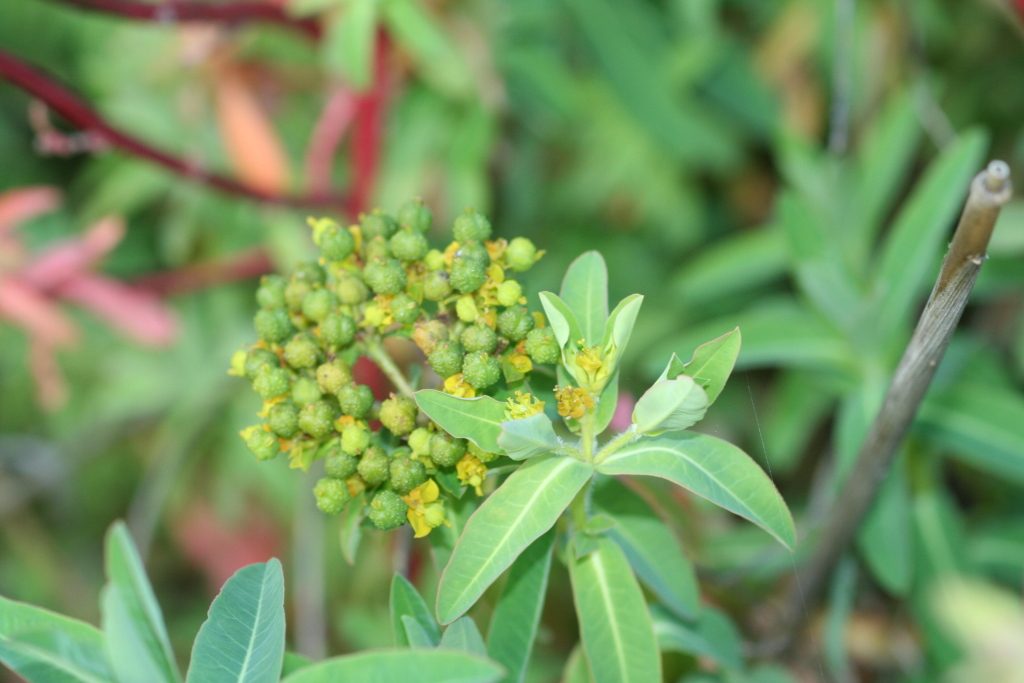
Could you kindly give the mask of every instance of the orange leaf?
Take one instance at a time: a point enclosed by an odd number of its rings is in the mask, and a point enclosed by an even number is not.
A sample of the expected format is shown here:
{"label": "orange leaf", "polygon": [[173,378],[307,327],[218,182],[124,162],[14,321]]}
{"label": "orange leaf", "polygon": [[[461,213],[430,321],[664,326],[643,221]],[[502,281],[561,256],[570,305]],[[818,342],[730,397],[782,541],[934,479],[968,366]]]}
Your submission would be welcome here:
{"label": "orange leaf", "polygon": [[218,120],[225,148],[234,173],[241,181],[255,189],[270,193],[282,193],[287,189],[290,172],[288,161],[283,145],[269,118],[260,105],[250,85],[236,71],[226,70],[219,75],[216,85],[216,93]]}

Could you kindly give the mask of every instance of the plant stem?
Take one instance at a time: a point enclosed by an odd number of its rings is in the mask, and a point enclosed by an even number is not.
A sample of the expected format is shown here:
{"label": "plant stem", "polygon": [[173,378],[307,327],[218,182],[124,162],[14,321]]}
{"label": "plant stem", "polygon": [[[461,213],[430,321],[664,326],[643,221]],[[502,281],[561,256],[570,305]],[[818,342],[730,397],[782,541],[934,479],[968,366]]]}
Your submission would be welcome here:
{"label": "plant stem", "polygon": [[1008,166],[1000,161],[994,161],[974,178],[960,221],[932,293],[921,315],[914,333],[898,366],[881,408],[873,423],[842,491],[827,514],[818,534],[818,542],[805,571],[799,573],[788,595],[781,636],[764,649],[777,651],[790,648],[808,613],[805,606],[818,598],[833,567],[849,546],[891,466],[894,457],[909,428],[965,307],[983,261],[991,233],[1000,209],[1011,197]]}
{"label": "plant stem", "polygon": [[367,355],[374,361],[391,382],[401,393],[410,398],[414,398],[415,391],[395,364],[378,339],[365,340],[365,347]]}
{"label": "plant stem", "polygon": [[570,504],[569,509],[573,522],[578,530],[583,529],[586,525],[588,518],[587,503],[592,481],[591,478],[576,495]]}
{"label": "plant stem", "polygon": [[601,464],[606,458],[626,445],[636,437],[636,425],[634,424],[605,445],[596,455],[594,459],[594,464]]}
{"label": "plant stem", "polygon": [[581,448],[585,462],[593,462],[594,449],[595,443],[595,427],[593,410],[588,410],[584,414],[581,420]]}

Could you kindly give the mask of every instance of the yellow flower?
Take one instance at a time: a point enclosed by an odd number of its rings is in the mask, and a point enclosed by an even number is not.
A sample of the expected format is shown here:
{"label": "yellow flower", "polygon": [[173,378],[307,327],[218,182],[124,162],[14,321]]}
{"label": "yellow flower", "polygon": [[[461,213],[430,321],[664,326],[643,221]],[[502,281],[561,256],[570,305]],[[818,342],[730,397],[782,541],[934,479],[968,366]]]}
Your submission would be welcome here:
{"label": "yellow flower", "polygon": [[570,385],[563,388],[556,387],[555,397],[558,401],[557,407],[559,415],[563,417],[570,417],[576,419],[581,418],[587,410],[594,408],[594,401],[589,392],[582,388],[574,388]]}
{"label": "yellow flower", "polygon": [[359,426],[364,429],[368,429],[367,423],[365,421],[357,419],[350,415],[343,415],[337,419],[334,424],[336,431],[340,433],[344,431],[347,426]]}
{"label": "yellow flower", "polygon": [[455,258],[455,254],[461,246],[460,243],[454,241],[444,250],[443,257],[444,263],[449,267],[451,266]]}
{"label": "yellow flower", "polygon": [[460,398],[472,398],[476,395],[475,390],[469,383],[464,380],[462,372],[447,378],[444,383],[444,392]]}
{"label": "yellow flower", "polygon": [[583,368],[589,374],[596,374],[601,368],[603,364],[599,347],[583,347],[584,340],[580,340],[579,344],[582,348],[577,352],[577,365]]}
{"label": "yellow flower", "polygon": [[392,296],[382,295],[375,297],[374,303],[367,306],[364,310],[364,319],[361,324],[363,327],[371,327],[384,328],[394,322],[391,307]]}
{"label": "yellow flower", "polygon": [[508,244],[504,238],[499,238],[498,240],[492,241],[485,241],[485,247],[492,262],[500,261],[503,257]]}
{"label": "yellow flower", "polygon": [[514,397],[507,400],[508,407],[505,411],[506,419],[513,420],[526,418],[541,413],[546,402],[536,400],[530,393],[526,393],[516,390]]}
{"label": "yellow flower", "polygon": [[472,486],[478,496],[483,496],[481,487],[486,477],[487,472],[487,468],[479,459],[468,453],[467,452],[456,465],[456,470],[459,481],[464,485]]}
{"label": "yellow flower", "polygon": [[286,400],[286,395],[281,395],[264,401],[261,411],[257,413],[257,416],[261,418],[266,419],[272,406]]}
{"label": "yellow flower", "polygon": [[531,359],[525,354],[516,353],[509,357],[509,361],[513,368],[517,371],[524,374],[532,371],[533,367]]}
{"label": "yellow flower", "polygon": [[535,321],[535,327],[542,329],[547,327],[547,322],[544,313],[538,311],[531,313]]}
{"label": "yellow flower", "polygon": [[439,489],[434,479],[428,479],[425,483],[415,488],[406,496],[402,497],[408,506],[407,518],[415,533],[415,538],[420,538],[428,535],[432,529],[444,524],[451,527],[450,522],[445,519],[444,503],[437,501],[439,494]]}
{"label": "yellow flower", "polygon": [[229,375],[239,377],[244,376],[245,363],[248,355],[246,351],[242,349],[238,349],[233,355],[231,359],[230,369],[227,371]]}

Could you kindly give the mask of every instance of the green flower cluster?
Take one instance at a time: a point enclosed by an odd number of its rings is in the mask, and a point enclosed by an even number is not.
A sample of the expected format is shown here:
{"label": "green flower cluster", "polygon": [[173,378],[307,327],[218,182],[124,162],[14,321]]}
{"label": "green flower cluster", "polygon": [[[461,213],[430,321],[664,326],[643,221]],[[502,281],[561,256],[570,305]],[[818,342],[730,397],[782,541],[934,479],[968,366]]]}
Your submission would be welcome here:
{"label": "green flower cluster", "polygon": [[[253,321],[259,341],[232,358],[232,374],[246,377],[263,400],[262,421],[241,432],[249,449],[262,461],[286,452],[292,467],[305,469],[322,460],[325,474],[313,490],[320,509],[329,514],[339,513],[357,496],[370,502],[363,511],[379,529],[396,528],[420,510],[419,521],[435,527],[444,521],[432,490],[422,488],[431,480],[478,484],[482,464],[497,457],[444,433],[419,412],[408,384],[384,348],[385,338],[411,339],[422,351],[447,392],[464,398],[496,390],[502,379],[509,383],[523,379],[536,363],[556,363],[560,349],[542,316],[528,312],[519,282],[509,275],[528,270],[542,254],[525,238],[491,240],[491,225],[483,215],[467,209],[452,226],[455,240],[444,250],[431,249],[426,234],[432,225],[432,213],[420,200],[411,200],[394,216],[378,210],[362,216],[360,224],[345,228],[328,219],[310,221],[321,256],[317,262],[300,263],[289,277],[265,275],[255,295],[260,307]],[[369,386],[354,382],[352,366],[364,354],[376,362],[402,393],[377,403]]]}

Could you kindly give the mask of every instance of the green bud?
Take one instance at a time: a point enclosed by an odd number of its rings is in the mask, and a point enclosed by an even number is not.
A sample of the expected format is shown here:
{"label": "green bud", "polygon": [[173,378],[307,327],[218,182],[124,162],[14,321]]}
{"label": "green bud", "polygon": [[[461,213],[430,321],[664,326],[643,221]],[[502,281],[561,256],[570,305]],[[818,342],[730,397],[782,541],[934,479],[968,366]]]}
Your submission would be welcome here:
{"label": "green bud", "polygon": [[414,429],[418,412],[417,404],[409,397],[393,395],[382,402],[379,416],[380,422],[394,434],[400,436],[408,434]]}
{"label": "green bud", "polygon": [[290,383],[290,377],[288,372],[282,368],[274,368],[269,366],[265,366],[258,371],[253,383],[253,388],[263,399],[268,400],[284,394],[288,391]]}
{"label": "green bud", "polygon": [[370,446],[363,454],[358,465],[357,470],[359,474],[367,484],[372,485],[380,484],[388,479],[391,459],[383,449],[378,446]]}
{"label": "green bud", "polygon": [[324,400],[320,400],[309,404],[301,409],[298,421],[299,426],[302,431],[314,438],[321,439],[332,433],[334,421],[336,417],[335,411],[331,404]]}
{"label": "green bud", "polygon": [[338,303],[337,297],[330,291],[323,288],[319,288],[312,291],[306,295],[302,305],[302,311],[305,316],[311,320],[318,322],[324,320],[331,311]]}
{"label": "green bud", "polygon": [[406,227],[396,232],[389,240],[391,251],[395,257],[405,262],[412,262],[422,259],[430,248],[425,234],[415,229]]}
{"label": "green bud", "polygon": [[401,526],[406,522],[408,507],[398,494],[385,490],[377,493],[370,504],[370,509],[367,516],[377,529],[384,531],[392,530]]}
{"label": "green bud", "polygon": [[363,273],[366,282],[376,294],[392,295],[397,294],[406,288],[407,276],[403,267],[399,261],[392,259],[377,259],[370,262],[365,268]]}
{"label": "green bud", "polygon": [[422,261],[429,271],[435,271],[445,268],[445,261],[444,254],[440,251],[436,249],[432,249],[427,252]]}
{"label": "green bud", "polygon": [[280,446],[277,437],[263,429],[259,429],[254,431],[250,437],[246,440],[246,446],[256,457],[259,461],[274,459],[280,450]]}
{"label": "green bud", "polygon": [[316,381],[307,377],[300,377],[294,381],[292,388],[292,400],[300,406],[305,406],[320,400],[322,396],[322,394]]}
{"label": "green bud", "polygon": [[317,507],[326,514],[337,514],[342,512],[351,498],[347,485],[344,481],[335,478],[325,477],[318,481],[313,490]]}
{"label": "green bud", "polygon": [[372,392],[369,386],[356,384],[350,384],[341,389],[337,395],[339,405],[343,414],[349,415],[359,419],[363,417],[371,408],[374,400]]}
{"label": "green bud", "polygon": [[370,444],[371,436],[369,430],[357,425],[349,425],[342,431],[341,447],[346,453],[359,454],[366,450]]}
{"label": "green bud", "polygon": [[270,343],[279,343],[294,334],[295,329],[285,308],[274,308],[272,309],[259,309],[254,318],[254,326],[258,336],[263,340]]}
{"label": "green bud", "polygon": [[443,270],[437,270],[428,274],[423,281],[423,292],[425,300],[438,302],[448,297],[452,293],[452,288],[449,279],[449,274]]}
{"label": "green bud", "polygon": [[262,348],[254,347],[247,351],[244,368],[244,376],[250,380],[254,379],[262,367],[267,366],[274,368],[279,367],[279,359],[277,355],[271,351]]}
{"label": "green bud", "polygon": [[455,438],[445,433],[437,433],[431,438],[430,445],[430,455],[432,460],[436,465],[444,467],[453,467],[462,458],[466,451],[467,443],[464,439]]}
{"label": "green bud", "polygon": [[369,262],[375,259],[387,259],[392,257],[392,251],[388,240],[380,235],[368,241],[364,245],[365,262]]}
{"label": "green bud", "polygon": [[459,320],[463,322],[472,323],[478,319],[480,314],[472,295],[466,295],[459,298],[456,303],[456,313]]}
{"label": "green bud", "polygon": [[345,386],[352,382],[351,368],[342,358],[337,358],[332,361],[321,365],[317,368],[316,375],[317,384],[323,393],[336,394]]}
{"label": "green bud", "polygon": [[354,249],[355,245],[355,240],[350,230],[336,225],[332,225],[321,236],[320,244],[322,255],[329,261],[342,261],[350,255]]}
{"label": "green bud", "polygon": [[417,456],[430,454],[430,443],[433,433],[427,428],[420,427],[414,430],[408,437],[408,443],[412,453]]}
{"label": "green bud", "polygon": [[474,443],[470,441],[467,444],[467,452],[474,457],[475,457],[483,463],[487,463],[495,460],[499,457],[498,454],[486,451],[480,448]]}
{"label": "green bud", "polygon": [[320,348],[313,338],[305,334],[297,335],[286,344],[283,351],[285,361],[293,368],[297,369],[314,367],[318,362],[320,358]]}
{"label": "green bud", "polygon": [[299,429],[298,418],[299,420],[300,408],[296,404],[289,402],[278,403],[271,407],[268,416],[268,423],[272,431],[277,435],[286,439],[290,439],[295,436]]}
{"label": "green bud", "polygon": [[500,362],[495,358],[483,352],[468,353],[463,361],[462,371],[465,381],[478,390],[483,390],[497,382],[501,374]]}
{"label": "green bud", "polygon": [[518,272],[525,271],[532,267],[536,260],[537,249],[529,239],[522,237],[517,237],[510,242],[506,250],[505,255],[506,263],[514,270]]}
{"label": "green bud", "polygon": [[518,306],[507,309],[498,316],[497,321],[498,332],[503,336],[512,342],[518,342],[526,338],[527,334],[534,328],[535,324],[533,316],[529,313],[525,307]]}
{"label": "green bud", "polygon": [[398,212],[398,222],[402,225],[416,230],[423,233],[427,232],[430,228],[432,223],[432,214],[429,208],[418,198],[414,198],[404,203]]}
{"label": "green bud", "polygon": [[330,344],[341,347],[345,347],[351,344],[354,340],[356,332],[356,325],[352,317],[339,313],[331,313],[320,323],[320,333],[322,338]]}
{"label": "green bud", "polygon": [[412,324],[419,318],[420,310],[418,303],[411,297],[403,292],[394,297],[391,303],[391,308],[394,319],[398,322],[405,325]]}
{"label": "green bud", "polygon": [[461,293],[466,294],[474,292],[482,286],[487,280],[486,264],[473,259],[457,258],[453,261],[450,276],[450,284]]}
{"label": "green bud", "polygon": [[305,262],[297,265],[292,275],[292,280],[303,281],[312,285],[314,284],[323,285],[326,281],[326,272],[315,262]]}
{"label": "green bud", "polygon": [[392,217],[379,209],[375,209],[368,215],[363,216],[361,229],[364,240],[367,242],[378,236],[388,239],[396,232],[398,225]]}
{"label": "green bud", "polygon": [[342,480],[346,479],[356,473],[359,459],[356,456],[346,452],[338,447],[333,447],[328,453],[325,459],[325,471],[327,475],[336,479]]}
{"label": "green bud", "polygon": [[514,280],[506,280],[497,287],[496,296],[500,305],[508,307],[516,305],[522,296],[522,289],[519,283]]}
{"label": "green bud", "polygon": [[335,289],[341,303],[347,305],[356,305],[366,300],[369,295],[369,290],[366,284],[357,276],[347,272],[344,276],[339,276]]}
{"label": "green bud", "polygon": [[447,378],[462,371],[463,361],[463,347],[457,342],[447,341],[439,344],[435,350],[428,355],[428,362],[432,369],[442,378]]}
{"label": "green bud", "polygon": [[288,281],[279,275],[273,274],[263,276],[259,287],[256,292],[256,299],[259,305],[264,308],[280,308],[286,305],[284,294]]}
{"label": "green bud", "polygon": [[392,458],[390,465],[390,479],[392,487],[399,494],[408,494],[411,490],[424,483],[427,479],[427,474],[423,463],[409,458]]}
{"label": "green bud", "polygon": [[453,235],[455,240],[461,243],[471,240],[483,241],[489,238],[492,232],[491,225],[487,218],[481,214],[471,209],[467,209],[455,219],[453,229]]}
{"label": "green bud", "polygon": [[467,352],[484,352],[490,354],[497,348],[497,333],[487,325],[483,323],[475,323],[464,330],[460,337],[461,344]]}
{"label": "green bud", "polygon": [[293,278],[288,283],[285,289],[284,296],[286,304],[289,310],[297,312],[301,311],[305,297],[314,289],[308,281]]}
{"label": "green bud", "polygon": [[455,255],[456,259],[474,260],[481,263],[486,267],[490,265],[490,256],[485,246],[482,242],[473,240],[462,243]]}
{"label": "green bud", "polygon": [[526,352],[534,362],[544,364],[556,363],[560,356],[560,349],[552,328],[540,328],[531,330],[527,335],[525,346]]}

